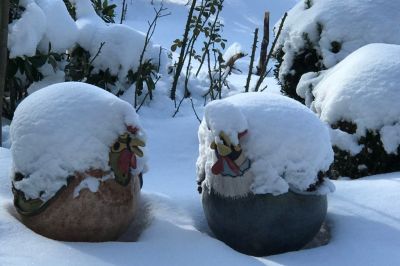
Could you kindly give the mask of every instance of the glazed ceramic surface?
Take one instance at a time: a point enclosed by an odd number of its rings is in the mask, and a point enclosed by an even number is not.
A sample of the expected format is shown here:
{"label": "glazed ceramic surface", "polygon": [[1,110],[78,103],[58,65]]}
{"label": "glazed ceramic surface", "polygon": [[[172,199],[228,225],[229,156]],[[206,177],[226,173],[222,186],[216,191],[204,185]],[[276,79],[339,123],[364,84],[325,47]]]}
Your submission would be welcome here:
{"label": "glazed ceramic surface", "polygon": [[325,218],[327,210],[327,199],[325,195],[315,195],[299,194],[291,192],[276,196],[269,194],[258,195],[250,194],[248,196],[239,198],[229,198],[221,196],[204,186],[204,190],[202,194],[202,199],[203,207],[209,226],[216,237],[237,251],[247,254],[257,256],[263,256],[297,250],[301,248],[313,239],[318,232]]}

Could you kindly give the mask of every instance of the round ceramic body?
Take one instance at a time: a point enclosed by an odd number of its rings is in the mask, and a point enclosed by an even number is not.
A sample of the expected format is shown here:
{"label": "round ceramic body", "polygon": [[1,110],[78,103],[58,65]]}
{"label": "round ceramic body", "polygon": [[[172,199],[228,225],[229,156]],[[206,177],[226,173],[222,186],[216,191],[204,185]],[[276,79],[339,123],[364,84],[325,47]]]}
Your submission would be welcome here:
{"label": "round ceramic body", "polygon": [[140,193],[140,182],[138,176],[134,176],[126,186],[122,186],[113,179],[101,181],[97,192],[92,192],[88,189],[82,189],[77,197],[73,197],[75,189],[83,179],[81,175],[76,175],[64,190],[62,190],[42,212],[34,215],[20,215],[22,222],[32,230],[46,237],[58,240],[67,241],[92,242],[110,241],[115,240],[126,230],[134,217],[136,211]]}
{"label": "round ceramic body", "polygon": [[216,237],[237,251],[250,255],[259,256],[263,256],[297,250],[301,248],[309,242],[318,232],[325,218],[327,210],[327,200],[326,195],[318,195],[298,194],[290,191],[287,193],[276,196],[269,194],[250,194],[247,196],[239,198],[230,198],[224,197],[207,188],[207,186],[203,186],[204,190],[202,194],[202,199],[203,207],[209,226]]}

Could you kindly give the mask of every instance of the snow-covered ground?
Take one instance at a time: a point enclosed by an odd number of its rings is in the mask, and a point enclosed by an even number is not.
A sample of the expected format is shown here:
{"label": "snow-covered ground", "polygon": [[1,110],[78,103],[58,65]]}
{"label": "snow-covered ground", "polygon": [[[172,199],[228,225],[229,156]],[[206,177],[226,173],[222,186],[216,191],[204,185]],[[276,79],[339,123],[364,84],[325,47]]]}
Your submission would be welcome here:
{"label": "snow-covered ground", "polygon": [[205,220],[195,182],[196,178],[195,165],[198,154],[198,144],[197,135],[198,123],[189,106],[184,108],[180,117],[173,119],[166,114],[155,118],[149,109],[143,109],[142,123],[147,132],[150,171],[144,176],[144,189],[142,193],[144,210],[141,215],[150,215],[151,223],[144,231],[137,242],[79,243],[70,243],[51,240],[36,234],[29,230],[16,219],[12,199],[9,174],[11,163],[10,152],[6,149],[0,149],[0,265],[188,265],[398,265],[400,258],[398,250],[400,243],[400,209],[398,205],[400,198],[400,173],[396,173],[365,178],[355,181],[335,181],[336,192],[330,195],[327,220],[331,228],[332,239],[327,246],[261,258],[257,258],[240,254],[209,235],[209,230]]}
{"label": "snow-covered ground", "polygon": [[[136,242],[126,242],[136,237],[128,231],[119,242],[95,243],[70,243],[51,240],[34,233],[17,220],[12,200],[10,172],[12,163],[9,149],[0,148],[0,265],[174,265],[376,265],[400,265],[400,209],[398,203],[400,199],[400,173],[396,173],[367,177],[352,181],[346,180],[334,181],[336,192],[329,195],[327,222],[331,229],[331,241],[326,246],[260,258],[243,255],[233,250],[212,236],[204,216],[199,195],[196,189],[196,161],[199,151],[197,132],[199,124],[192,110],[191,101],[184,101],[176,118],[171,117],[175,110],[173,103],[164,96],[170,87],[169,80],[161,80],[156,90],[154,100],[140,110],[142,125],[147,134],[147,144],[149,172],[144,175],[144,186],[142,192],[142,206],[136,227],[149,223]],[[267,9],[271,10],[271,25],[275,23],[283,13],[295,4],[296,0],[265,1],[257,0],[252,4],[243,0],[227,0],[222,16],[225,23],[224,37],[228,39],[229,43],[238,42],[249,52],[254,28],[262,25],[263,12]],[[153,38],[154,42],[168,48],[174,40],[182,35],[186,13],[185,0],[165,0],[165,4],[173,14],[161,20]],[[153,9],[148,6],[149,0],[128,0],[128,12],[126,24],[143,31],[147,30],[147,21],[153,17]],[[232,75],[228,79],[235,87],[242,90],[246,79],[246,75]],[[202,98],[193,96],[194,105],[201,118],[204,112]],[[278,92],[279,88],[271,77],[265,81],[269,86],[266,92]],[[9,148],[9,126],[2,128],[5,139],[4,146]],[[133,95],[128,92],[122,98],[131,102]],[[227,95],[237,93],[237,89],[223,93]],[[120,4],[121,0],[112,1]],[[39,82],[35,88],[41,87]]]}

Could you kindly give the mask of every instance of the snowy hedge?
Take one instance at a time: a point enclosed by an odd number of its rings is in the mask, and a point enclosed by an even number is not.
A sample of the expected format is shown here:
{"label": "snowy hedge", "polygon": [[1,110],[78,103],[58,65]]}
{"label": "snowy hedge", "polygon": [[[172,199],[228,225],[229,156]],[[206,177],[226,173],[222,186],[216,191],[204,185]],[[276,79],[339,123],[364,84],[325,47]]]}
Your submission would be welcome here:
{"label": "snowy hedge", "polygon": [[347,176],[354,178],[363,176],[400,170],[400,84],[400,45],[380,44],[370,44],[357,50],[331,69],[317,74],[311,73],[303,76],[297,89],[297,93],[304,98],[312,110],[316,112],[320,118],[331,126],[331,136],[335,153],[335,160],[331,170],[332,176]]}
{"label": "snowy hedge", "polygon": [[[8,43],[9,56],[6,89],[5,113],[7,117],[11,119],[16,106],[29,92],[53,83],[65,81],[81,81],[95,85],[119,95],[137,82],[143,83],[142,90],[135,92],[139,97],[144,89],[153,90],[158,73],[165,73],[169,61],[164,50],[149,41],[141,61],[141,55],[145,45],[146,35],[126,25],[112,24],[115,5],[109,5],[107,1],[81,0],[9,0],[11,5],[10,12]],[[140,77],[136,76],[140,63],[144,66]]]}
{"label": "snowy hedge", "polygon": [[278,62],[275,74],[282,86],[282,92],[291,97],[303,101],[296,93],[296,87],[301,76],[305,73],[318,71],[331,68],[355,50],[369,43],[385,43],[400,44],[400,28],[392,23],[400,18],[400,0],[376,0],[372,1],[366,0],[301,0],[289,12],[275,50],[275,56]]}

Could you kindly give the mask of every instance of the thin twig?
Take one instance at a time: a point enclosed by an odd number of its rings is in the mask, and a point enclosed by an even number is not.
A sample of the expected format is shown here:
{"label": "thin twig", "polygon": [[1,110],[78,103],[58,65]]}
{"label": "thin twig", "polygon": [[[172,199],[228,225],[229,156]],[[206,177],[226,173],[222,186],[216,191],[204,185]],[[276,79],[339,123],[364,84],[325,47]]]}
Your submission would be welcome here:
{"label": "thin twig", "polygon": [[[159,9],[152,8],[154,9],[155,15],[151,23],[148,21],[149,26],[147,31],[146,33],[144,45],[142,51],[140,55],[139,64],[137,72],[136,86],[135,91],[135,103],[134,105],[136,109],[137,101],[137,96],[139,89],[139,82],[141,82],[143,73],[143,64],[144,56],[148,46],[157,26],[157,23],[158,19],[172,14],[169,12],[165,14],[162,13],[168,9],[163,7],[163,1],[161,1],[161,5],[160,5]],[[151,97],[151,91],[150,93],[149,91],[150,95]],[[147,89],[150,90],[150,88]]]}
{"label": "thin twig", "polygon": [[127,7],[126,0],[123,0],[122,5],[122,9],[121,13],[120,24],[122,24],[126,17]]}
{"label": "thin twig", "polygon": [[185,96],[183,96],[178,105],[172,117],[174,118],[177,114],[179,111],[180,107],[182,103],[185,98]]}
{"label": "thin twig", "polygon": [[196,117],[199,122],[200,124],[201,122],[201,120],[198,115],[195,109],[194,102],[193,104],[193,100],[190,96],[191,105],[193,110]]}
{"label": "thin twig", "polygon": [[101,51],[101,50],[105,44],[105,42],[101,42],[100,46],[96,54],[91,60],[89,63],[89,65],[93,65],[92,64],[96,58],[100,55]]}
{"label": "thin twig", "polygon": [[[147,93],[139,106],[136,110],[136,112],[140,112],[139,111],[144,104],[147,97],[150,96],[151,96],[150,93],[152,91],[147,92]],[[158,76],[156,79],[155,83],[153,84],[156,86],[161,77],[162,76]]]}
{"label": "thin twig", "polygon": [[161,64],[161,58],[162,50],[162,46],[160,46],[159,54],[158,59],[158,71],[156,72],[160,72]]}
{"label": "thin twig", "polygon": [[249,90],[250,85],[251,77],[253,73],[253,68],[255,56],[256,48],[257,48],[258,34],[259,29],[257,28],[256,27],[254,34],[254,38],[252,47],[252,51],[250,61],[249,70],[245,87],[245,92],[248,92]]}
{"label": "thin twig", "polygon": [[136,113],[138,113],[142,106],[143,106],[146,99],[149,95],[149,92],[147,92],[145,96],[139,106],[136,110]]}

